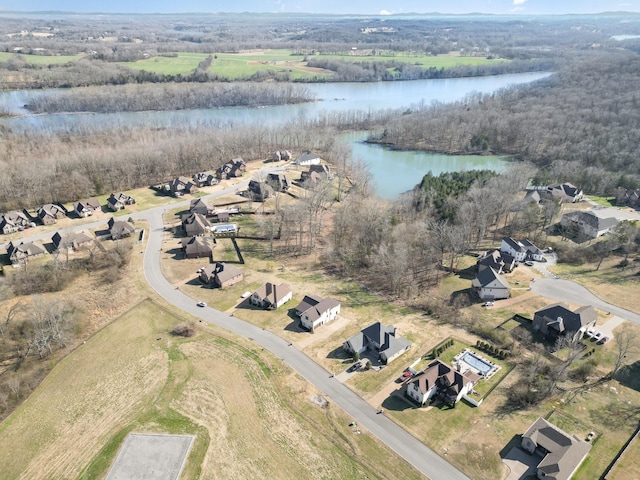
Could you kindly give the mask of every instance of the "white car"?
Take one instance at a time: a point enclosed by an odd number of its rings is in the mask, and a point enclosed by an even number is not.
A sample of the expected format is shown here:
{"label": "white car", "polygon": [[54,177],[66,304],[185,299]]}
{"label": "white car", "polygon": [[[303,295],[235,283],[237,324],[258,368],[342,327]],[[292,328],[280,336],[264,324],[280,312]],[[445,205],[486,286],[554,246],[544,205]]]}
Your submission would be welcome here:
{"label": "white car", "polygon": [[594,336],[593,335],[597,332],[592,328],[589,328],[586,332],[586,336],[590,338]]}
{"label": "white car", "polygon": [[197,303],[197,306],[200,307],[206,307],[208,303],[201,301]]}
{"label": "white car", "polygon": [[524,262],[524,264],[529,267],[535,266],[534,265],[533,261],[528,261],[530,260]]}
{"label": "white car", "polygon": [[487,307],[492,306],[494,306],[494,302],[492,301],[488,301],[484,302],[483,306]]}

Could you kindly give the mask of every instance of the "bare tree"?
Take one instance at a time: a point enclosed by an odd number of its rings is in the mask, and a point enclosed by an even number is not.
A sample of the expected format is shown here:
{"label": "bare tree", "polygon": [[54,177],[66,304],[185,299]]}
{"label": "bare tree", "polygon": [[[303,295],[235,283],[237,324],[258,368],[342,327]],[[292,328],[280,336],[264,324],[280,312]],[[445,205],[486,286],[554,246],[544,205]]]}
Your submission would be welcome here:
{"label": "bare tree", "polygon": [[610,376],[614,377],[626,363],[627,357],[636,353],[639,348],[639,344],[637,336],[631,329],[626,328],[615,335],[616,355],[613,368]]}

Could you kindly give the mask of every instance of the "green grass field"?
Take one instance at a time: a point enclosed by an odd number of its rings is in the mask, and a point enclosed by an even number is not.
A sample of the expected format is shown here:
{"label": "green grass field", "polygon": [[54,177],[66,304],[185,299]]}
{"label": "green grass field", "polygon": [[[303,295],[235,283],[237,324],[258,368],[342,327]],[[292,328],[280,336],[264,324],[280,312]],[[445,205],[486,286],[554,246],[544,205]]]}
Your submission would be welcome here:
{"label": "green grass field", "polygon": [[[209,71],[231,80],[246,78],[260,71],[268,70],[288,73],[292,79],[315,76],[324,76],[321,72],[309,71],[306,66],[305,56],[301,54],[295,54],[290,50],[270,50],[262,52],[235,54],[213,53],[214,58]],[[508,60],[490,60],[480,57],[440,56],[436,57],[424,54],[410,54],[406,53],[395,55],[378,55],[374,56],[365,54],[355,55],[322,55],[315,58],[332,59],[353,62],[384,62],[392,60],[405,63],[411,63],[424,68],[448,68],[461,65],[469,65],[473,66]],[[210,54],[178,52],[176,57],[155,57],[135,62],[124,62],[119,64],[131,68],[165,74],[187,74],[195,69],[201,61],[207,58]]]}
{"label": "green grass field", "polygon": [[0,52],[0,61],[5,62],[11,60],[18,61],[21,57],[27,64],[42,65],[55,65],[67,63],[71,61],[75,61],[84,57],[80,56],[57,56],[35,55],[21,54],[4,52]]}

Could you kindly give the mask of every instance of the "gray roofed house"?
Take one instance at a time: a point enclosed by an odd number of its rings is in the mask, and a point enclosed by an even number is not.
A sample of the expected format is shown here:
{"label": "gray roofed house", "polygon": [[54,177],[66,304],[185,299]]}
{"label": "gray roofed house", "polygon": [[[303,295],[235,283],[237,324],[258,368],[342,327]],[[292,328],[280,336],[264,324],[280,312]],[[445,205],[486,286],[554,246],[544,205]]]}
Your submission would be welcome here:
{"label": "gray roofed house", "polygon": [[524,238],[520,243],[526,249],[527,253],[526,259],[531,259],[537,261],[543,261],[543,253],[541,249],[540,249],[528,239]]}
{"label": "gray roofed house", "polygon": [[73,209],[77,216],[82,217],[87,217],[93,215],[94,212],[102,210],[99,201],[96,199],[88,199],[79,201],[73,204]]}
{"label": "gray roofed house", "polygon": [[118,240],[123,238],[130,237],[135,231],[134,225],[127,221],[117,220],[112,217],[108,222],[108,227],[112,240]]}
{"label": "gray roofed house", "polygon": [[503,237],[501,244],[500,251],[508,254],[514,257],[517,262],[521,262],[525,260],[527,253],[527,249],[519,242],[510,237]]}
{"label": "gray roofed house", "polygon": [[56,249],[65,248],[76,251],[81,247],[90,243],[95,239],[92,236],[84,232],[56,232],[51,239],[55,250]]}
{"label": "gray roofed house", "polygon": [[224,288],[239,282],[243,280],[243,271],[233,265],[217,262],[215,264],[204,267],[201,272],[199,277],[202,282],[208,285],[213,285],[219,288]]}
{"label": "gray roofed house", "polygon": [[267,309],[277,309],[292,298],[292,291],[290,286],[286,283],[282,283],[278,285],[268,282],[264,284],[253,293],[250,298],[250,303],[257,306]]}
{"label": "gray roofed house", "polygon": [[562,336],[569,336],[570,340],[580,339],[588,328],[595,326],[597,319],[597,314],[595,310],[592,306],[583,306],[572,312],[563,303],[557,303],[544,308],[535,312],[532,326],[534,330],[540,332],[547,337],[548,340],[553,341]]}
{"label": "gray roofed house", "polygon": [[269,173],[266,179],[266,183],[272,187],[276,191],[286,191],[290,189],[290,184],[285,174],[281,173]]}
{"label": "gray roofed house", "polygon": [[122,210],[128,205],[135,204],[135,199],[131,196],[122,192],[117,194],[111,193],[107,200],[107,206],[110,210],[115,211]]}
{"label": "gray roofed house", "polygon": [[274,192],[271,186],[265,182],[261,182],[253,180],[250,180],[248,187],[248,197],[255,201],[262,202],[271,197],[272,197]]}
{"label": "gray roofed house", "polygon": [[23,212],[15,211],[9,211],[3,215],[0,221],[0,231],[6,234],[15,232],[20,230],[29,225],[31,222],[27,216]]}
{"label": "gray roofed house", "polygon": [[482,300],[491,300],[508,298],[510,295],[510,284],[491,267],[487,267],[478,273],[476,277],[472,282],[472,288]]}
{"label": "gray roofed house", "polygon": [[213,250],[215,240],[212,240],[207,237],[197,236],[193,236],[181,239],[181,246],[186,258],[194,258],[211,257]]}
{"label": "gray roofed house", "polygon": [[378,353],[379,359],[384,363],[388,363],[395,359],[410,348],[411,344],[409,341],[397,336],[397,329],[393,326],[386,326],[379,322],[375,322],[364,329],[344,342],[343,349],[348,352],[354,354],[356,353],[361,354],[367,351],[372,351]]}
{"label": "gray roofed house", "polygon": [[295,312],[297,316],[301,316],[303,312],[316,305],[321,301],[322,301],[323,297],[316,295],[305,295],[303,299],[295,308]]}
{"label": "gray roofed house", "polygon": [[540,417],[532,424],[522,436],[521,447],[530,454],[538,453],[542,459],[537,466],[537,477],[542,480],[569,480],[583,461],[591,449],[591,444],[574,435],[571,436],[545,419]]}
{"label": "gray roofed house", "polygon": [[214,171],[205,171],[197,173],[193,176],[193,180],[197,187],[202,187],[215,185],[219,182]]}
{"label": "gray roofed house", "polygon": [[493,249],[486,252],[479,257],[477,261],[478,272],[490,267],[500,274],[506,272],[510,272],[516,265],[515,258],[508,254],[497,249]]}
{"label": "gray roofed house", "polygon": [[220,167],[217,171],[218,178],[222,180],[230,178],[239,177],[243,175],[246,170],[246,164],[242,158],[234,158]]}
{"label": "gray roofed house", "polygon": [[12,264],[16,265],[22,262],[26,262],[29,258],[45,254],[47,253],[46,249],[40,244],[36,242],[11,241],[7,247],[7,252],[12,263]]}
{"label": "gray roofed house", "polygon": [[425,370],[417,374],[407,385],[406,395],[421,405],[424,405],[427,401],[436,396],[440,398],[448,404],[455,404],[465,395],[470,392],[477,383],[480,378],[480,376],[473,372],[462,373],[436,358],[436,359],[429,364]]}
{"label": "gray roofed house", "polygon": [[207,233],[211,230],[211,224],[205,216],[198,213],[192,213],[184,218],[182,224],[184,229],[187,236],[194,236],[203,235]]}
{"label": "gray roofed house", "polygon": [[[301,325],[308,330],[313,331],[318,327],[335,319],[340,312],[341,304],[333,298],[327,297],[310,306],[300,314]],[[304,308],[299,305],[296,308],[296,313],[298,312],[298,308]],[[314,302],[311,298],[304,296],[311,302]]]}
{"label": "gray roofed house", "polygon": [[578,241],[596,238],[609,232],[619,221],[613,217],[601,217],[596,209],[587,211],[575,211],[566,213],[562,216],[560,224],[564,228],[567,235]]}
{"label": "gray roofed house", "polygon": [[37,210],[37,215],[42,224],[45,225],[53,224],[57,222],[57,220],[65,218],[67,213],[66,209],[60,205],[56,204],[45,204]]}
{"label": "gray roofed house", "polygon": [[290,152],[286,150],[279,150],[275,152],[274,152],[271,158],[271,160],[276,162],[281,161],[289,161],[292,157],[291,152]]}
{"label": "gray roofed house", "polygon": [[537,190],[528,190],[525,196],[522,201],[524,203],[531,203],[540,204],[542,198],[540,192]]}
{"label": "gray roofed house", "polygon": [[190,194],[198,191],[198,187],[193,181],[192,179],[182,176],[180,176],[170,181],[168,185],[170,193],[175,196],[179,196],[188,193]]}
{"label": "gray roofed house", "polygon": [[310,151],[305,151],[292,163],[299,165],[305,166],[312,165],[316,165],[321,163],[321,158],[316,154]]}
{"label": "gray roofed house", "polygon": [[578,188],[570,183],[564,182],[566,183],[551,185],[547,187],[546,194],[563,202],[569,202],[574,203],[579,201],[583,199],[583,192]]}
{"label": "gray roofed house", "polygon": [[190,204],[189,213],[198,213],[205,216],[210,216],[216,208],[208,203],[204,198],[198,198],[191,200]]}

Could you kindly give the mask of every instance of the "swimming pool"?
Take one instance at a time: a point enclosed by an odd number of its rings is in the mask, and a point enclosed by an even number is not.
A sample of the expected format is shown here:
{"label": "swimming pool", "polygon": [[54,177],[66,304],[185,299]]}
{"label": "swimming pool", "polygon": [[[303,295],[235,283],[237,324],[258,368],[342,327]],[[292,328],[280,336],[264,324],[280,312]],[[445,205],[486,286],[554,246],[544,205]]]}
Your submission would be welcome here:
{"label": "swimming pool", "polygon": [[459,360],[465,363],[474,370],[481,375],[486,378],[492,374],[498,369],[497,365],[493,364],[479,356],[468,350],[467,350],[462,353]]}

